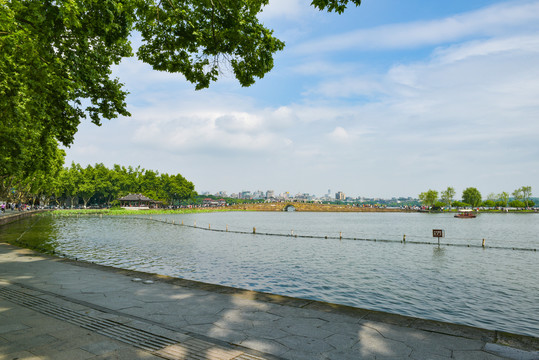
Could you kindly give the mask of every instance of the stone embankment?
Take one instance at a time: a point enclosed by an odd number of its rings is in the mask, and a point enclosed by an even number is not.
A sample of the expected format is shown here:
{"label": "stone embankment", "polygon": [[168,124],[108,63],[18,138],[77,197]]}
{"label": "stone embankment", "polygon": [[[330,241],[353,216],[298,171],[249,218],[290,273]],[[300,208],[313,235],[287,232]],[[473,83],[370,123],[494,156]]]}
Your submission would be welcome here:
{"label": "stone embankment", "polygon": [[21,211],[11,211],[9,210],[1,216],[0,217],[0,226],[13,222],[18,221],[27,217],[30,217],[42,212],[43,212],[47,210],[43,210]]}
{"label": "stone embankment", "polygon": [[241,204],[230,206],[230,208],[233,209],[251,211],[286,211],[288,208],[293,207],[295,211],[304,212],[402,212],[407,210],[396,208],[361,207],[350,205],[324,204],[312,203],[290,202],[277,202],[272,203]]}

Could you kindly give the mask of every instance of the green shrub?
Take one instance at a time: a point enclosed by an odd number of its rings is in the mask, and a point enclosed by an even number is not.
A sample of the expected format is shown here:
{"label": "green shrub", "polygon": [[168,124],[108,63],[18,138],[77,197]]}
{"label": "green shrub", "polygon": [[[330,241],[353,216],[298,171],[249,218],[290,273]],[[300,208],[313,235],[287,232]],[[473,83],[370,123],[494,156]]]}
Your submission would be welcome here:
{"label": "green shrub", "polygon": [[496,203],[492,200],[485,200],[482,205],[482,206],[487,207],[495,207],[496,205]]}
{"label": "green shrub", "polygon": [[524,202],[520,200],[514,200],[509,203],[510,208],[511,207],[518,208],[522,208],[526,206]]}

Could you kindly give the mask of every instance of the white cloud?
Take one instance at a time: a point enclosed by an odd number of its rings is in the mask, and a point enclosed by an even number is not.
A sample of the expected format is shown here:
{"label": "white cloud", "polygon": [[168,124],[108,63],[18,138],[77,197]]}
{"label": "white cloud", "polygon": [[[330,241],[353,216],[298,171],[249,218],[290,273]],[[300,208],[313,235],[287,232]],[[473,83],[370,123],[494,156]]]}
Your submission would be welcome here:
{"label": "white cloud", "polygon": [[[538,179],[539,137],[539,24],[539,1],[506,3],[436,21],[382,26],[324,39],[325,45],[316,42],[316,53],[324,49],[393,49],[432,45],[430,52],[414,54],[413,61],[393,54],[373,52],[371,62],[362,57],[360,62],[343,55],[336,61],[318,61],[314,55],[298,66],[303,57],[290,59],[291,53],[283,54],[283,63],[276,65],[272,75],[249,89],[241,89],[230,81],[220,82],[207,91],[195,92],[190,84],[173,75],[158,73],[139,63],[129,63],[118,71],[133,93],[128,99],[133,117],[106,122],[101,128],[84,129],[69,153],[74,161],[84,163],[84,156],[94,159],[96,150],[113,163],[137,165],[170,173],[180,172],[196,183],[198,189],[235,191],[261,186],[281,191],[324,192],[329,187],[364,195],[415,195],[426,189],[478,185],[483,192],[509,190],[502,184],[532,184]],[[299,2],[272,1],[276,13],[294,13]],[[248,162],[250,171],[246,176],[227,175],[228,182],[212,175],[244,167]],[[384,60],[380,66],[377,55]]]}
{"label": "white cloud", "polygon": [[329,134],[329,136],[332,140],[340,143],[341,142],[347,142],[350,140],[350,136],[346,130],[342,127],[338,126]]}
{"label": "white cloud", "polygon": [[258,132],[262,129],[263,125],[262,118],[261,120],[258,116],[246,113],[233,113],[222,116],[215,119],[215,128],[220,129],[227,132],[254,133]]}
{"label": "white cloud", "polygon": [[229,112],[216,108],[211,111],[195,113],[178,111],[169,113],[168,118],[162,116],[168,111],[164,109],[159,118],[154,118],[149,121],[143,120],[132,125],[133,129],[131,139],[133,143],[139,146],[150,147],[172,152],[182,151],[192,154],[213,152],[217,157],[231,152],[244,151],[248,156],[254,153],[279,151],[291,145],[292,141],[279,132],[272,131],[273,125],[270,120],[263,117],[264,112]]}
{"label": "white cloud", "polygon": [[303,53],[335,52],[341,50],[366,50],[405,49],[436,45],[465,39],[471,36],[494,36],[521,29],[527,31],[539,28],[539,2],[533,1],[531,2],[514,2],[498,4],[475,11],[438,20],[385,25],[372,28],[353,31],[348,33],[328,36],[328,37],[307,42],[297,47],[296,51]]}
{"label": "white cloud", "polygon": [[259,16],[263,19],[284,18],[294,19],[301,16],[305,9],[304,1],[300,0],[271,0],[268,5],[263,8],[263,13]]}
{"label": "white cloud", "polygon": [[467,43],[455,45],[447,48],[439,49],[434,53],[435,59],[443,63],[456,62],[475,56],[481,56],[496,55],[501,53],[518,52],[529,52],[534,53],[539,52],[539,32],[535,33],[536,34],[497,38],[484,41],[472,41]]}

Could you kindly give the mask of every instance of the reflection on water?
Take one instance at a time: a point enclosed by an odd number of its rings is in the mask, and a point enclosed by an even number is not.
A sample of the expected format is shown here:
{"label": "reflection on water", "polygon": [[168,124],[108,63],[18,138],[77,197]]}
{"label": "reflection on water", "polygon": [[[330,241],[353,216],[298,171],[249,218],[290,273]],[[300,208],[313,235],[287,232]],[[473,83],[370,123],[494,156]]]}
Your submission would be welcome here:
{"label": "reflection on water", "polygon": [[[62,218],[40,217],[0,228],[0,241],[14,241],[106,265],[279,294],[312,299],[450,322],[539,336],[539,320],[533,315],[539,313],[539,258],[537,252],[428,245],[325,239],[323,235],[358,237],[401,240],[405,233],[407,241],[432,241],[432,229],[446,229],[443,242],[481,245],[482,238],[487,238],[487,245],[538,248],[538,217],[533,214],[528,216],[482,215],[476,219],[465,221],[441,214],[433,216],[422,214],[312,214],[294,212],[288,213],[230,213],[175,215],[160,216],[169,224],[134,217],[106,217]],[[257,228],[257,233],[269,232],[287,234],[316,235],[322,238],[252,235],[253,226]],[[170,224],[173,220],[177,224],[197,224],[202,228],[223,229],[221,233]],[[226,228],[251,232],[246,235],[225,232]]]}
{"label": "reflection on water", "polygon": [[54,222],[47,220],[45,220],[41,217],[30,217],[10,224],[6,226],[0,226],[0,241],[7,242],[19,246],[53,254],[59,245],[56,240],[58,236]]}
{"label": "reflection on water", "polygon": [[433,247],[433,261],[443,261],[444,259],[445,251],[446,251],[445,247],[444,247],[437,246]]}

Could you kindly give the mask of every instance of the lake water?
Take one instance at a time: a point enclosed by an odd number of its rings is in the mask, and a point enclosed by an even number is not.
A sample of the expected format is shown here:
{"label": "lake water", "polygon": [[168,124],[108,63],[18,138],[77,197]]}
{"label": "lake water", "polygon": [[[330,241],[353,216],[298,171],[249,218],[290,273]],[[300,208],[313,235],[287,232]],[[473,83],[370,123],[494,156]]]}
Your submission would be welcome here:
{"label": "lake water", "polygon": [[[84,260],[101,264],[241,288],[341,304],[534,336],[539,336],[539,254],[535,251],[524,251],[489,247],[539,249],[539,214],[482,214],[475,219],[456,219],[450,214],[400,213],[318,213],[282,212],[268,213],[246,212],[211,213],[157,216],[101,217],[58,217],[44,216],[31,219],[0,229],[0,240],[19,240]],[[445,229],[445,238],[441,239],[442,246],[417,244],[411,242],[438,242],[432,236],[432,229]],[[292,234],[316,237],[267,236],[258,233]],[[207,231],[203,229],[224,230],[228,227],[229,232]],[[354,239],[379,239],[374,242]],[[488,248],[480,247],[483,238]],[[230,231],[243,231],[249,234],[238,234]],[[400,243],[404,234],[408,243]],[[463,246],[447,246],[443,244],[457,244]],[[382,242],[378,240],[392,240],[396,242]],[[257,234],[252,235],[255,226]]]}

